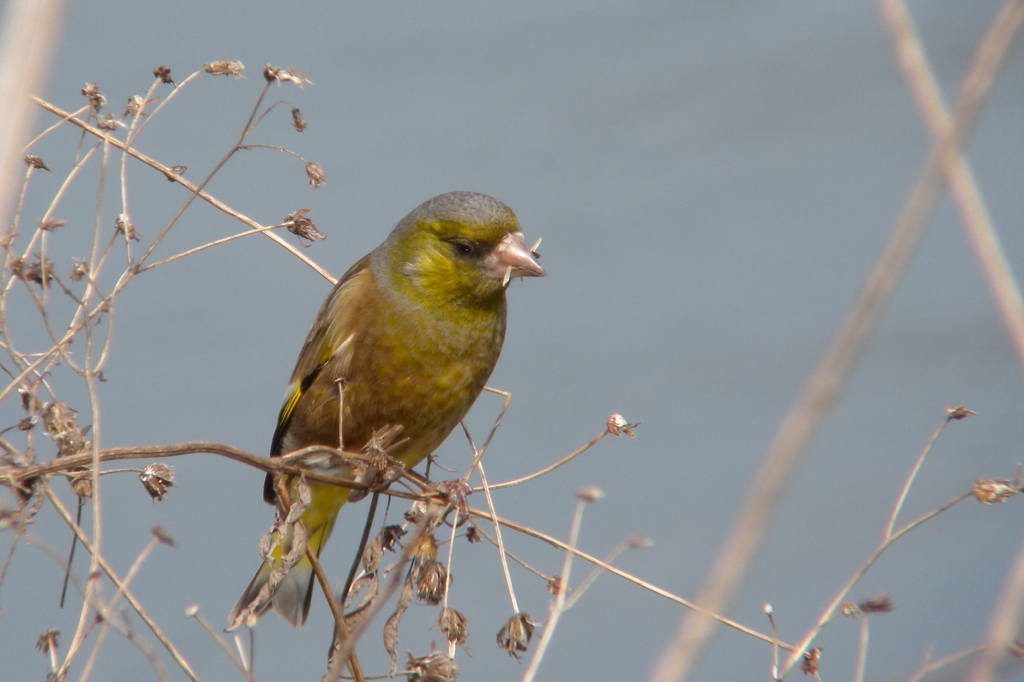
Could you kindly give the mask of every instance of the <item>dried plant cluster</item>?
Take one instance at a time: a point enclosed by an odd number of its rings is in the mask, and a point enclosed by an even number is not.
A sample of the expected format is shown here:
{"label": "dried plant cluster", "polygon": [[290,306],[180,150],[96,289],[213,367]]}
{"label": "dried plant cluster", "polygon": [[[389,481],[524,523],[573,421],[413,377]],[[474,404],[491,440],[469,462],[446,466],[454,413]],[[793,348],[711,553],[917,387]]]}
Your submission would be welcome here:
{"label": "dried plant cluster", "polygon": [[[0,574],[0,589],[39,509],[49,504],[67,525],[69,543],[89,556],[85,580],[72,580],[70,599],[81,611],[74,633],[48,629],[39,634],[35,647],[46,657],[52,679],[88,678],[102,652],[106,633],[118,633],[142,651],[160,680],[167,678],[167,660],[191,681],[200,677],[154,619],[129,584],[157,545],[175,546],[175,540],[158,525],[126,575],[115,573],[103,556],[102,475],[136,474],[146,495],[160,502],[174,486],[175,471],[161,459],[207,452],[275,474],[280,501],[275,520],[260,546],[265,557],[287,536],[277,580],[301,557],[309,557],[335,624],[324,679],[389,674],[423,682],[456,679],[459,650],[468,655],[471,628],[493,632],[497,646],[523,662],[522,680],[534,679],[561,616],[574,605],[601,574],[608,573],[680,605],[690,614],[654,671],[652,680],[677,680],[687,676],[717,622],[743,633],[763,651],[772,679],[782,679],[797,669],[816,678],[828,665],[815,641],[821,630],[841,616],[860,623],[859,658],[854,680],[863,680],[870,620],[892,612],[896,600],[888,595],[851,598],[864,574],[903,536],[970,497],[989,505],[1008,501],[1024,490],[1019,470],[1009,479],[981,479],[965,485],[962,493],[911,520],[897,523],[910,489],[934,444],[948,425],[975,414],[965,407],[950,407],[913,464],[876,547],[796,642],[780,641],[772,605],[766,605],[767,633],[723,617],[763,534],[782,485],[788,480],[812,431],[833,400],[854,356],[911,252],[942,182],[952,186],[1013,341],[1024,365],[1024,317],[1016,285],[987,223],[969,208],[979,200],[959,150],[1006,46],[1024,15],[1024,3],[1008,1],[979,47],[979,57],[951,116],[938,96],[904,6],[897,0],[881,0],[883,12],[936,146],[876,271],[781,428],[750,499],[704,590],[691,602],[613,566],[623,551],[650,546],[644,538],[630,537],[600,560],[577,547],[585,506],[603,498],[599,488],[580,488],[565,542],[499,516],[491,491],[530,483],[571,461],[609,435],[635,438],[637,425],[614,413],[594,439],[545,469],[515,480],[489,483],[483,458],[509,404],[510,395],[493,389],[505,400],[481,448],[466,432],[474,461],[457,479],[437,481],[404,469],[387,454],[398,433],[381,433],[360,453],[312,447],[271,460],[218,443],[188,442],[165,446],[104,449],[101,445],[97,386],[111,352],[112,315],[121,292],[147,271],[248,235],[264,235],[328,279],[332,279],[301,248],[325,238],[301,207],[273,226],[260,225],[204,190],[237,151],[264,148],[296,157],[314,189],[325,182],[321,167],[282,146],[251,143],[252,133],[279,104],[288,106],[291,126],[300,134],[309,126],[304,114],[291,103],[264,103],[271,85],[302,87],[311,83],[294,68],[263,67],[264,85],[235,143],[198,185],[186,178],[187,169],[148,158],[134,146],[148,124],[198,77],[242,76],[240,62],[214,61],[177,83],[167,67],[155,68],[152,85],[116,115],[95,83],[81,89],[86,103],[70,113],[40,99],[36,103],[56,118],[24,151],[25,170],[15,211],[0,235],[4,261],[0,279],[0,369],[9,379],[0,392],[0,487],[0,528],[8,541]],[[301,517],[309,503],[307,480],[352,487],[352,498],[369,497],[365,531],[339,594],[305,543]],[[491,545],[503,572],[510,608],[487,623],[470,623],[459,607],[452,569],[455,548],[473,545]],[[183,204],[159,230],[139,229],[129,209],[126,176],[130,157],[185,189]],[[154,261],[152,253],[197,197],[245,224],[245,231]],[[1004,653],[1021,657],[1024,643],[1016,640],[1013,614],[996,613],[986,644],[927,661],[913,679],[973,656],[976,680],[988,679]],[[111,216],[104,207],[62,208],[61,198],[89,164],[98,165],[100,181],[119,184],[122,199]],[[399,660],[403,616],[416,604],[437,611],[435,630],[441,641]],[[546,574],[506,549],[502,533],[519,533],[558,550],[563,560],[558,573]],[[185,612],[205,629],[246,680],[254,680],[252,651],[237,634],[225,634],[212,627],[195,606]],[[68,168],[50,205],[35,225],[27,225],[22,211],[36,175]],[[512,560],[538,579],[530,588],[551,593],[549,613],[534,619],[520,608],[508,562]],[[357,654],[376,615],[387,613],[381,632],[391,669],[363,673]],[[32,154],[35,143],[56,131],[70,127],[81,131],[69,165]],[[231,631],[252,625],[276,583],[273,575],[262,595],[229,626]],[[360,485],[323,474],[323,462],[334,458],[359,472]],[[376,517],[381,497],[409,509],[398,519]],[[75,244],[66,224],[92,223],[87,242]],[[580,559],[593,567],[582,580],[573,580],[572,567]],[[142,468],[111,468],[110,462],[150,459]],[[91,504],[91,526],[83,528],[81,509]],[[121,603],[143,624],[132,625]]]}

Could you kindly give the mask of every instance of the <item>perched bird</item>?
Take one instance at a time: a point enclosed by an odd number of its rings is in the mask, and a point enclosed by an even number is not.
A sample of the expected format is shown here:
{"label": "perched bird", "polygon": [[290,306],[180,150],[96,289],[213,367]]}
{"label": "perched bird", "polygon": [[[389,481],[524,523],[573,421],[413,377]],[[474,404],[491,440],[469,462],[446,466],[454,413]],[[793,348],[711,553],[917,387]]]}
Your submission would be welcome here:
{"label": "perched bird", "polygon": [[[319,444],[359,452],[379,430],[401,426],[399,438],[389,454],[410,469],[432,453],[468,412],[494,368],[502,347],[506,324],[506,288],[511,278],[546,274],[525,244],[516,216],[506,205],[487,195],[455,191],[429,199],[401,220],[383,243],[352,266],[325,299],[302,348],[290,380],[271,445],[271,457]],[[260,616],[271,605],[295,628],[304,624],[312,599],[314,574],[310,562],[304,555],[284,576],[271,574],[291,548],[290,537],[284,537],[266,560],[229,615],[231,629]],[[350,491],[337,486],[310,482],[311,502],[302,519],[309,549],[318,556]],[[268,475],[263,495],[269,504],[278,502],[272,475]],[[350,466],[328,472],[352,478]],[[339,443],[339,414],[342,410],[341,439]]]}

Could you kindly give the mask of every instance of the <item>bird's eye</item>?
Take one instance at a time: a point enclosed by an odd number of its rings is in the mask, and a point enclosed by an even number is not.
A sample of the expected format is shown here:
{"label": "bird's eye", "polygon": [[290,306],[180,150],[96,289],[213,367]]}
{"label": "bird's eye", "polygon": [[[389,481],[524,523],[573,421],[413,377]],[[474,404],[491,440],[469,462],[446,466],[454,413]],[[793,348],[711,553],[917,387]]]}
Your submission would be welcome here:
{"label": "bird's eye", "polygon": [[469,257],[475,253],[475,249],[472,243],[461,239],[456,239],[451,241],[452,246],[456,254],[463,257]]}

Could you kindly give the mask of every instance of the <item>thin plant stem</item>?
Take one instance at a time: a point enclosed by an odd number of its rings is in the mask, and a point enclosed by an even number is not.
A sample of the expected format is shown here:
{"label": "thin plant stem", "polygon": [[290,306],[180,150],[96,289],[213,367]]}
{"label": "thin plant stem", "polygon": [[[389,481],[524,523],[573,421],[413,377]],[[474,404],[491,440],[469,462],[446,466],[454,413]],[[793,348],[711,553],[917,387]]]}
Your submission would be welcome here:
{"label": "thin plant stem", "polygon": [[[73,561],[77,544],[77,536],[72,535],[72,540],[68,555],[59,604],[60,609],[64,607],[68,587],[72,570]],[[83,509],[85,505],[85,498],[79,495],[77,499],[76,517],[75,522],[80,526]],[[2,583],[2,575],[0,575],[0,583]]]}
{"label": "thin plant stem", "polygon": [[988,682],[997,678],[997,666],[1005,657],[1013,644],[1021,623],[1020,605],[1024,599],[1024,544],[1023,542],[1007,575],[1002,591],[994,603],[985,638],[985,649],[976,661],[971,673],[967,678],[968,682]]}
{"label": "thin plant stem", "polygon": [[944,657],[927,663],[917,670],[906,682],[919,682],[930,673],[940,669],[965,658],[981,653],[985,651],[985,646],[981,645],[955,652]]}
{"label": "thin plant stem", "polygon": [[[449,586],[452,574],[451,569],[453,561],[453,553],[459,517],[459,510],[457,506],[453,509],[453,514],[451,524],[451,533],[448,544],[446,564],[446,583],[443,592],[443,608],[447,608],[448,604]],[[453,657],[454,647],[454,643],[453,642],[449,653],[449,657]]]}
{"label": "thin plant stem", "polygon": [[[192,682],[201,682],[186,660],[153,620],[129,590],[125,588],[124,597],[176,663]],[[84,549],[94,556],[98,556],[91,544],[63,505],[48,487],[45,490],[45,495],[66,523],[78,537]],[[120,589],[123,583],[103,558],[99,555],[98,565],[116,587]]]}
{"label": "thin plant stem", "polygon": [[[138,259],[138,264],[144,263],[163,238],[184,212],[199,195],[205,187],[238,150],[239,146],[250,131],[250,126],[271,84],[268,80],[264,85],[237,140],[229,150],[214,166],[197,186],[192,190],[190,195],[175,213],[157,236]],[[132,146],[127,142],[122,150],[127,152]]]}
{"label": "thin plant stem", "polygon": [[93,350],[92,325],[85,325],[86,347],[83,365],[87,391],[93,422],[91,445],[91,461],[92,525],[92,545],[86,590],[78,625],[56,679],[63,679],[77,652],[84,642],[85,636],[86,616],[93,601],[98,602],[100,553],[102,545],[102,523],[99,467],[100,419],[98,399],[95,388],[95,378],[91,371],[91,355]]}
{"label": "thin plant stem", "polygon": [[486,386],[483,390],[502,396],[504,400],[490,431],[484,443],[480,449],[476,448],[464,422],[460,422],[466,435],[474,454],[473,461],[462,477],[462,481],[467,481],[486,451],[500,424],[512,398],[512,394],[508,392]]}
{"label": "thin plant stem", "polygon": [[853,682],[863,682],[865,673],[867,652],[869,640],[869,624],[870,618],[865,614],[861,614],[861,619],[859,631],[857,658]]}
{"label": "thin plant stem", "polygon": [[777,627],[773,615],[773,609],[770,604],[765,604],[764,609],[770,624],[772,643],[772,661],[771,674],[772,680],[778,681],[780,679],[779,674],[779,645]]}
{"label": "thin plant stem", "polygon": [[[575,604],[597,580],[604,571],[600,568],[595,566],[583,581],[574,589],[572,594],[566,601],[564,608],[566,610],[571,609]],[[603,563],[610,564],[618,558],[624,552],[632,546],[631,541],[625,541],[616,546],[615,548],[602,558]]]}
{"label": "thin plant stem", "polygon": [[[505,549],[505,556],[546,582],[550,581],[553,576],[548,576],[541,571],[533,567],[520,558],[515,554]],[[497,541],[486,532],[481,525],[470,519],[469,523],[475,528],[477,532],[481,535],[496,549],[498,549]]]}
{"label": "thin plant stem", "polygon": [[12,176],[16,171],[15,160],[21,147],[29,137],[34,120],[27,97],[46,81],[58,41],[64,5],[63,0],[20,0],[5,3],[0,35],[0,130],[4,131],[0,143],[0,216],[8,216],[10,192],[16,184]]}
{"label": "thin plant stem", "polygon": [[[1020,291],[991,218],[986,208],[969,163],[962,153],[951,153],[946,157],[942,170],[950,189],[953,201],[960,214],[963,226],[1001,316],[1008,335],[1016,351],[1020,366],[1024,371],[1024,306]],[[952,126],[952,121],[908,9],[903,0],[879,0],[878,4],[886,24],[904,75],[932,137],[939,140]],[[1022,5],[1006,3],[1002,8],[998,19],[993,24],[993,30],[1002,31],[1012,35],[1021,19]],[[987,59],[998,59],[999,44],[991,43],[993,49]],[[992,77],[994,70],[986,76]]]}
{"label": "thin plant stem", "polygon": [[186,612],[186,617],[194,619],[208,634],[219,646],[247,680],[253,681],[251,670],[246,664],[244,654],[240,651],[236,652],[226,643],[223,640],[220,635],[213,627],[199,612],[197,607],[191,607]]}
{"label": "thin plant stem", "polygon": [[[470,508],[471,516],[484,519],[546,543],[558,549],[571,552],[578,557],[606,571],[659,596],[694,610],[701,608],[693,602],[660,588],[625,571],[608,564],[597,558],[541,532],[505,518],[497,517],[490,513]],[[725,625],[770,644],[774,642],[771,637],[718,614],[707,613],[708,616]],[[778,646],[791,651],[793,646],[780,642]]]}
{"label": "thin plant stem", "polygon": [[[1002,31],[1005,20],[1001,11],[980,44],[973,66],[967,74],[949,131],[935,142],[906,201],[889,240],[855,301],[781,424],[758,471],[754,474],[752,487],[727,540],[714,561],[697,599],[705,610],[722,612],[732,601],[763,538],[784,489],[822,419],[837,398],[854,361],[893,292],[919,242],[939,194],[942,168],[947,157],[957,154],[974,121],[1016,27]],[[665,648],[651,676],[651,682],[676,682],[688,678],[714,630],[714,622],[701,613],[686,614],[671,642]],[[793,662],[798,653],[789,656]]]}
{"label": "thin plant stem", "polygon": [[[107,141],[111,145],[126,152],[133,157],[163,174],[170,180],[175,182],[216,208],[256,230],[264,226],[241,213],[231,208],[175,172],[169,167],[162,164],[115,138],[109,137],[101,130],[77,118],[67,118],[70,122],[87,132]],[[262,232],[319,274],[329,281],[332,285],[336,283],[336,279],[297,248],[271,231]],[[70,116],[67,112],[37,97],[33,97],[33,101],[42,108],[58,116],[65,117]],[[138,265],[142,265],[143,259],[140,258]]]}
{"label": "thin plant stem", "polygon": [[[546,624],[526,670],[521,678],[523,682],[533,682],[540,664],[551,641],[561,615],[565,611],[566,595],[569,589],[570,575],[574,555],[572,551],[565,551],[563,560],[561,578],[561,584],[555,596]],[[588,502],[580,495],[577,500],[572,518],[568,543],[569,548],[575,549],[577,545],[579,532],[582,521],[583,509]]]}
{"label": "thin plant stem", "polygon": [[500,560],[512,608],[514,614],[520,613],[511,578],[505,553],[500,525],[494,506],[493,501],[482,464],[476,456],[476,465],[481,481],[486,500],[491,517],[494,522],[494,527]]}
{"label": "thin plant stem", "polygon": [[79,109],[70,113],[65,117],[46,128],[23,147],[20,153],[22,155],[27,154],[33,146],[55,130],[64,124],[68,119],[76,117],[86,112],[92,108],[92,104],[86,104]]}
{"label": "thin plant stem", "polygon": [[281,228],[287,225],[284,223],[268,226],[262,226],[258,228],[249,230],[216,240],[187,250],[172,256],[145,265],[137,269],[140,273],[178,260],[215,246],[223,244],[240,238],[258,234],[262,232]]}
{"label": "thin plant stem", "polygon": [[843,586],[824,610],[815,625],[807,632],[802,640],[793,648],[781,671],[783,678],[793,667],[802,654],[816,637],[822,628],[840,612],[841,605],[850,591],[890,546],[898,539],[911,530],[971,496],[969,492],[957,496],[937,508],[925,513],[896,531],[884,538],[876,548]]}
{"label": "thin plant stem", "polygon": [[[559,468],[585,452],[595,445],[608,434],[607,429],[586,444],[551,465],[529,475],[517,479],[490,485],[491,490],[496,490],[516,486],[537,479]],[[475,487],[473,492],[478,492],[481,490]]]}
{"label": "thin plant stem", "polygon": [[890,538],[892,534],[898,515],[902,508],[909,490],[925,459],[951,419],[947,418],[936,427],[931,436],[923,448],[913,466],[901,490],[896,503],[893,507],[883,537]]}
{"label": "thin plant stem", "polygon": [[427,512],[420,521],[398,560],[393,564],[391,573],[384,588],[365,611],[361,615],[360,621],[348,638],[340,647],[336,641],[333,647],[327,674],[322,678],[322,682],[334,682],[339,678],[342,664],[347,661],[355,646],[375,616],[403,581],[402,568],[411,558],[412,552],[422,537],[433,529],[438,519]]}
{"label": "thin plant stem", "polygon": [[343,608],[347,600],[349,594],[365,550],[374,521],[380,495],[380,491],[375,491],[371,496],[370,504],[358,548],[356,552],[340,597],[340,602]]}

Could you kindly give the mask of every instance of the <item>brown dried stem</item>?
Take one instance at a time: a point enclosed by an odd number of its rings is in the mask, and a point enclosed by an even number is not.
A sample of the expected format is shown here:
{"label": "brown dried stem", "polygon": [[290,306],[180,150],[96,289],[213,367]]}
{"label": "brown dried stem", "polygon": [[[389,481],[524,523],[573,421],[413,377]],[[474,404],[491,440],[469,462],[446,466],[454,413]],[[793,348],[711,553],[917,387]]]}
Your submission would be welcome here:
{"label": "brown dried stem", "polygon": [[[917,178],[886,245],[857,298],[776,433],[733,528],[711,569],[697,600],[703,609],[685,616],[670,644],[666,647],[650,679],[654,682],[672,682],[685,679],[692,671],[714,629],[714,621],[704,614],[727,610],[764,536],[781,494],[820,423],[838,395],[854,361],[894,289],[918,243],[939,193],[944,160],[957,153],[977,114],[1016,27],[1007,27],[1001,10],[979,47],[974,63],[964,82],[952,124],[943,136],[937,139]],[[1020,0],[1007,0],[1012,7]]]}
{"label": "brown dried stem", "polygon": [[107,133],[77,118],[57,107],[37,97],[33,97],[33,101],[42,108],[69,121],[83,130],[104,140],[113,146],[124,151],[141,162],[162,173],[169,179],[181,185],[186,189],[216,208],[254,229],[261,231],[330,282],[335,284],[337,280],[298,249],[247,216],[231,208],[175,172],[172,168],[166,166],[118,140],[107,135]]}
{"label": "brown dried stem", "polygon": [[[1016,351],[1020,366],[1024,371],[1024,306],[1019,288],[986,208],[969,163],[962,154],[954,149],[943,158],[941,170],[951,191],[951,196],[960,214],[963,226],[1001,316],[1008,336]],[[907,7],[903,0],[879,0],[879,6],[888,28],[904,75],[932,137],[938,140],[949,134],[953,124]],[[987,63],[989,68],[976,70],[978,79],[990,79],[994,77],[1002,51],[1019,26],[1024,9],[1021,2],[1009,2],[1003,5],[990,30],[1005,35],[985,42],[989,49],[978,52],[977,61]]]}
{"label": "brown dried stem", "polygon": [[[123,590],[126,600],[147,626],[159,642],[168,652],[172,658],[192,682],[199,682],[199,678],[185,659],[170,641],[137,600],[132,592],[127,589],[102,556],[94,552],[94,548],[80,528],[57,497],[47,486],[45,493],[47,498],[58,512],[65,522],[77,536],[84,549],[97,557],[97,564],[103,572],[119,590]],[[62,673],[67,673],[65,668]]]}
{"label": "brown dried stem", "polygon": [[[597,558],[541,532],[507,519],[502,518],[472,507],[469,512],[473,516],[487,520],[546,543],[558,549],[570,552],[577,556],[606,571],[655,594],[691,609],[696,610],[700,608],[697,604],[669,592],[623,570],[617,568]],[[723,624],[770,644],[775,643],[771,637],[718,614],[707,612],[708,616]],[[789,650],[794,648],[790,645],[779,642],[780,647]]]}

